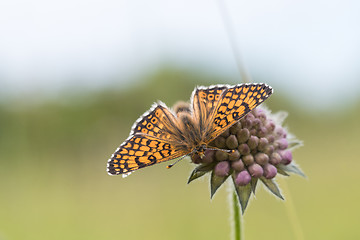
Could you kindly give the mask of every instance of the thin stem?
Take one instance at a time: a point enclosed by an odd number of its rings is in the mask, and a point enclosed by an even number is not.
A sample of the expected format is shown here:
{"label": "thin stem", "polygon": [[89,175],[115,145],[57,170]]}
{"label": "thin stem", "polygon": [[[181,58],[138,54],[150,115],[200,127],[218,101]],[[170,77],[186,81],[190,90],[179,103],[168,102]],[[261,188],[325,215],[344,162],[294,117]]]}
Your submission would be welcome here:
{"label": "thin stem", "polygon": [[236,43],[238,43],[234,27],[225,3],[226,0],[217,0],[218,6],[223,23],[229,39],[231,48],[235,58],[239,72],[244,83],[245,82],[252,82],[249,74],[246,68],[242,59],[240,50]]}
{"label": "thin stem", "polygon": [[304,240],[304,237],[300,222],[299,222],[293,202],[288,186],[286,181],[282,181],[282,183],[281,185],[284,191],[285,193],[286,191],[286,198],[285,205],[287,214],[289,219],[290,219],[291,225],[292,226],[295,237],[295,239],[300,240]]}
{"label": "thin stem", "polygon": [[233,216],[233,226],[234,236],[234,240],[241,240],[242,238],[241,220],[242,217],[240,213],[240,209],[239,207],[237,195],[235,191],[234,190],[232,196],[232,200],[233,210],[232,208]]}

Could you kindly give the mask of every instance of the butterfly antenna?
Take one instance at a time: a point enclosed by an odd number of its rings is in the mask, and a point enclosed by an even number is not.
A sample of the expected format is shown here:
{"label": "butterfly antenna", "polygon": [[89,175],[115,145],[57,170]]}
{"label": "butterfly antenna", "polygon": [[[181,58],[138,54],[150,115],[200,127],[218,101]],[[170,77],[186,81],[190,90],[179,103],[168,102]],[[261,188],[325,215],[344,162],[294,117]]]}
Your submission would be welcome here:
{"label": "butterfly antenna", "polygon": [[218,148],[205,148],[211,150],[212,150],[225,152],[231,154],[229,153],[233,153],[235,150],[222,149]]}
{"label": "butterfly antenna", "polygon": [[192,154],[193,152],[190,153],[185,155],[176,160],[175,162],[167,166],[166,168],[169,169],[179,162],[180,161],[186,157]]}

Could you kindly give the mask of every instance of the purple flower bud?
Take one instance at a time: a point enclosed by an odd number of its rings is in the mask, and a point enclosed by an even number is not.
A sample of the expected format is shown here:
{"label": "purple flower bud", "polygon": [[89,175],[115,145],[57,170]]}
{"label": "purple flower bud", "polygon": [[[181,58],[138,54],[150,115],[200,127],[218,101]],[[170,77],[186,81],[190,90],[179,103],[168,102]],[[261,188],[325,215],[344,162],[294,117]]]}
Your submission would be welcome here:
{"label": "purple flower bud", "polygon": [[245,169],[244,166],[244,164],[242,160],[237,160],[239,161],[235,161],[231,163],[231,167],[235,170],[239,172]]}
{"label": "purple flower bud", "polygon": [[266,145],[265,150],[264,148],[264,153],[268,155],[269,157],[274,151],[274,146],[270,145]]}
{"label": "purple flower bud", "polygon": [[265,124],[265,126],[269,132],[273,132],[276,126],[274,122],[270,120]]}
{"label": "purple flower bud", "polygon": [[261,126],[262,123],[260,119],[257,118],[253,120],[253,126],[257,128]]}
{"label": "purple flower bud", "polygon": [[238,141],[235,135],[230,135],[230,136],[226,138],[226,145],[228,148],[229,149],[234,149],[238,147]]}
{"label": "purple flower bud", "polygon": [[258,178],[262,176],[264,172],[262,167],[258,164],[255,163],[251,165],[248,168],[248,170],[252,177],[254,177]]}
{"label": "purple flower bud", "polygon": [[278,125],[277,127],[276,125],[275,131],[274,129],[276,135],[279,137],[283,137],[285,138],[287,134],[286,133],[286,132],[282,127]]}
{"label": "purple flower bud", "polygon": [[240,186],[244,186],[248,184],[249,182],[250,184],[251,178],[251,177],[249,173],[246,170],[239,172],[235,179],[235,181],[236,185]]}
{"label": "purple flower bud", "polygon": [[245,165],[248,166],[252,165],[254,163],[254,159],[253,155],[249,154],[248,155],[242,156],[242,160]]}
{"label": "purple flower bud", "polygon": [[248,113],[245,117],[246,120],[254,120],[255,119],[255,115],[254,117],[253,113],[249,112],[251,113]]}
{"label": "purple flower bud", "polygon": [[274,143],[275,139],[275,136],[271,135],[268,135],[267,138],[269,143]]}
{"label": "purple flower bud", "polygon": [[240,152],[238,150],[234,150],[233,152],[229,154],[229,160],[232,161],[236,161],[240,159]]}
{"label": "purple flower bud", "polygon": [[226,146],[226,139],[224,137],[220,136],[216,138],[214,142],[214,143],[217,148],[224,149]]}
{"label": "purple flower bud", "polygon": [[268,140],[265,138],[260,138],[259,143],[257,149],[260,151],[264,151],[266,146],[267,145],[269,144]]}
{"label": "purple flower bud", "polygon": [[235,135],[241,128],[241,124],[239,121],[237,122],[232,126],[231,126],[229,130],[230,130],[230,134],[231,134]]}
{"label": "purple flower bud", "polygon": [[227,129],[219,136],[225,137],[223,138],[227,138],[230,134],[230,130],[228,129]]}
{"label": "purple flower bud", "polygon": [[241,155],[246,155],[250,153],[250,149],[248,145],[244,143],[242,144],[240,144],[238,148],[239,151]]}
{"label": "purple flower bud", "polygon": [[218,161],[223,161],[227,160],[229,155],[228,153],[223,151],[217,150],[215,153],[215,160]]}
{"label": "purple flower bud", "polygon": [[225,161],[221,161],[223,162],[219,162],[215,167],[214,171],[215,175],[216,175],[220,177],[224,177],[229,175],[230,170],[230,166],[229,162]]}
{"label": "purple flower bud", "polygon": [[279,149],[283,150],[287,148],[288,148],[288,142],[286,138],[281,138],[277,140],[276,139],[276,143]]}
{"label": "purple flower bud", "polygon": [[250,131],[250,135],[256,135],[257,131],[255,128],[252,128]]}
{"label": "purple flower bud", "polygon": [[259,141],[259,138],[255,136],[251,136],[247,142],[248,145],[251,150],[254,149],[256,149],[258,145]]}
{"label": "purple flower bud", "polygon": [[277,171],[276,167],[271,164],[267,164],[263,167],[264,173],[265,174],[263,174],[265,178],[270,179],[274,178],[276,176],[277,172]]}
{"label": "purple flower bud", "polygon": [[257,132],[258,137],[265,137],[266,136],[268,132],[266,128],[264,127],[260,127]]}
{"label": "purple flower bud", "polygon": [[193,154],[191,157],[192,162],[196,164],[200,164],[202,161],[202,160],[198,154]]}
{"label": "purple flower bud", "polygon": [[241,121],[241,123],[244,129],[245,128],[250,129],[252,126],[252,120],[248,119],[245,119]]}
{"label": "purple flower bud", "polygon": [[282,159],[282,158],[278,152],[275,152],[271,154],[269,162],[274,165],[276,165],[280,163]]}
{"label": "purple flower bud", "polygon": [[250,133],[248,129],[246,128],[245,128],[241,129],[241,130],[237,132],[236,137],[237,135],[237,139],[239,143],[244,143],[249,139],[250,135]]}
{"label": "purple flower bud", "polygon": [[284,151],[279,151],[279,153],[282,159],[281,162],[282,164],[287,165],[291,163],[292,159],[292,152],[290,150],[286,150]]}
{"label": "purple flower bud", "polygon": [[202,160],[202,163],[210,163],[214,161],[215,155],[215,151],[213,150],[206,149],[204,153],[205,155]]}
{"label": "purple flower bud", "polygon": [[267,156],[265,153],[257,153],[255,156],[255,161],[259,164],[263,166],[267,164],[269,160],[268,154]]}

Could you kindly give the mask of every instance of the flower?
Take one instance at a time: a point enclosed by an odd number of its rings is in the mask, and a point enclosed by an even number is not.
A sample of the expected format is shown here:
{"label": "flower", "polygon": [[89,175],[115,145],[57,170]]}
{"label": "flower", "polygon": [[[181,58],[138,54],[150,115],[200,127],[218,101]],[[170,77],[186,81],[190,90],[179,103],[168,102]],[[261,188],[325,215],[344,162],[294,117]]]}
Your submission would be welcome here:
{"label": "flower", "polygon": [[[210,172],[211,199],[219,187],[231,176],[241,207],[243,214],[247,206],[251,193],[255,194],[256,186],[259,180],[276,196],[283,199],[277,184],[274,179],[279,174],[286,176],[291,172],[302,176],[306,176],[295,163],[293,159],[292,152],[295,148],[301,146],[302,142],[298,140],[292,135],[288,133],[287,129],[281,125],[287,116],[287,113],[281,112],[274,114],[264,107],[257,107],[243,118],[224,132],[210,143],[203,158],[195,154],[191,158],[192,162],[198,165],[192,172],[189,178],[188,183]],[[188,103],[181,102],[175,105],[174,109],[176,113],[190,109]]]}

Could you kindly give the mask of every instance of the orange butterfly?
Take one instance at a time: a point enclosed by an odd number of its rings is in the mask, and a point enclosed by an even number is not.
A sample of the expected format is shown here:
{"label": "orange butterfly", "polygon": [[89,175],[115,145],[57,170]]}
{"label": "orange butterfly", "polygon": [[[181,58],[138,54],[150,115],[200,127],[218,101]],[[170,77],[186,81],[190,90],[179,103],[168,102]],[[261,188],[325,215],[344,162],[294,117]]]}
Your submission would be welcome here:
{"label": "orange butterfly", "polygon": [[233,86],[223,85],[218,85],[207,87],[199,87],[194,90],[192,94],[192,109],[180,112],[176,115],[162,103],[157,103],[147,112],[142,115],[133,125],[129,138],[124,141],[108,161],[107,170],[110,175],[128,174],[138,169],[158,163],[193,154],[197,154],[202,158],[204,155],[204,151],[208,148],[208,144],[269,97],[273,91],[271,87],[265,84],[241,84]]}

